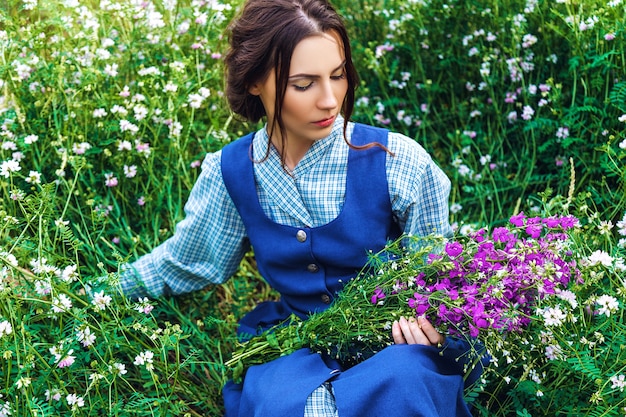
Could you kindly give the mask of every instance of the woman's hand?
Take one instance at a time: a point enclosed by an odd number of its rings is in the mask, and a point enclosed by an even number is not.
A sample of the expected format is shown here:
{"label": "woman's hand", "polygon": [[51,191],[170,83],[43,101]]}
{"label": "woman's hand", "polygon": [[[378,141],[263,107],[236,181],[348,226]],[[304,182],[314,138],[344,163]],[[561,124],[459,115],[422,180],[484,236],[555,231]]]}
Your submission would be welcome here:
{"label": "woman's hand", "polygon": [[392,335],[395,344],[418,344],[432,346],[442,347],[445,341],[445,336],[439,333],[425,317],[421,316],[417,318],[411,317],[407,320],[405,317],[401,317],[400,320],[394,322],[392,326]]}

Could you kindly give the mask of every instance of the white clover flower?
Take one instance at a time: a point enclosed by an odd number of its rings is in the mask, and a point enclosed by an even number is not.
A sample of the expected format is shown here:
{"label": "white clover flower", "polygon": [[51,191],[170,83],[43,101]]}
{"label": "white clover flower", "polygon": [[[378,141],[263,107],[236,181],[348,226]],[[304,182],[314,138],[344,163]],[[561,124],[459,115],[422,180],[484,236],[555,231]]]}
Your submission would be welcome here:
{"label": "white clover flower", "polygon": [[545,349],[545,356],[550,360],[554,360],[561,359],[562,357],[562,348],[558,345],[547,345]]}
{"label": "white clover flower", "polygon": [[199,94],[190,94],[188,97],[188,102],[191,108],[197,109],[201,107],[204,100],[203,96]]}
{"label": "white clover flower", "polygon": [[95,343],[96,337],[91,331],[90,327],[85,326],[76,330],[76,339],[84,346],[82,347],[87,347],[91,346]]}
{"label": "white clover flower", "polygon": [[14,141],[8,140],[9,141],[5,141],[0,145],[0,149],[5,150],[10,150],[14,151],[18,149],[17,146],[17,145]]}
{"label": "white clover flower", "polygon": [[569,290],[565,290],[557,289],[556,292],[557,297],[568,302],[574,310],[578,305],[578,301],[576,299],[576,294]]}
{"label": "white clover flower", "polygon": [[177,61],[175,61],[171,63],[170,62],[169,67],[173,70],[179,72],[184,72],[185,65],[183,62]]}
{"label": "white clover flower", "polygon": [[29,173],[28,177],[25,178],[25,181],[32,184],[41,184],[41,175],[42,174],[37,171],[31,170]]}
{"label": "white clover flower", "polygon": [[613,383],[612,384],[611,388],[614,389],[619,389],[621,393],[622,392],[623,392],[626,386],[626,377],[624,374],[616,375],[615,375],[610,378],[609,382]]}
{"label": "white clover flower", "polygon": [[130,151],[132,150],[132,146],[131,142],[127,140],[123,140],[118,143],[118,147],[117,150],[121,152],[122,151]]}
{"label": "white clover flower", "polygon": [[90,143],[86,142],[82,142],[77,144],[75,142],[72,146],[72,152],[77,155],[81,155],[83,154],[92,147]]}
{"label": "white clover flower", "polygon": [[111,77],[114,77],[118,75],[118,64],[114,63],[112,64],[106,64],[104,71],[103,71],[105,75],[107,75]]}
{"label": "white clover flower", "polygon": [[[13,254],[6,252],[2,251],[1,253],[0,251],[0,257],[4,258],[4,261],[8,263],[9,265],[13,267],[17,267],[19,265],[17,259]],[[4,220],[5,222],[9,223],[18,224],[12,220],[8,215]]]}
{"label": "white clover flower", "polygon": [[104,291],[100,291],[95,293],[93,298],[92,303],[97,311],[104,311],[110,304],[112,300],[110,296],[105,294]]}
{"label": "white clover flower", "polygon": [[178,86],[170,81],[169,80],[163,88],[163,92],[175,92],[178,90]]}
{"label": "white clover flower", "polygon": [[463,206],[461,204],[457,203],[452,203],[454,204],[451,204],[449,209],[452,214],[455,214],[459,212],[463,209]]}
{"label": "white clover flower", "polygon": [[64,294],[60,294],[53,298],[52,303],[52,308],[53,312],[58,313],[69,311],[72,307],[72,303],[68,296]]}
{"label": "white clover flower", "polygon": [[22,377],[18,379],[15,384],[18,389],[25,388],[31,385],[32,380],[28,377]]}
{"label": "white clover flower", "polygon": [[29,135],[28,134],[25,138],[24,136],[24,143],[27,144],[31,144],[37,142],[38,138],[38,136],[33,134]]}
{"label": "white clover flower", "polygon": [[148,113],[148,110],[144,105],[138,104],[133,107],[134,115],[135,119],[139,121],[145,119]]}
{"label": "white clover flower", "polygon": [[93,111],[92,116],[95,118],[101,118],[107,115],[107,113],[105,109],[103,108],[98,108]]}
{"label": "white clover flower", "polygon": [[50,294],[51,290],[52,290],[52,286],[49,280],[43,280],[39,279],[41,280],[36,280],[35,285],[35,291],[37,295],[43,296],[45,295]]}
{"label": "white clover flower", "polygon": [[608,317],[613,313],[617,312],[618,308],[619,308],[619,304],[618,300],[614,297],[609,295],[603,295],[597,298],[596,302],[599,306],[598,313],[602,315],[606,315]]}
{"label": "white clover flower", "polygon": [[45,392],[45,397],[47,402],[48,401],[52,400],[57,401],[57,402],[61,400],[61,393],[59,389],[55,388],[51,390],[47,389]]}
{"label": "white clover flower", "polygon": [[596,250],[587,258],[591,266],[601,264],[604,266],[608,267],[612,265],[613,259],[607,252],[600,250]]}
{"label": "white clover flower", "polygon": [[211,93],[209,89],[205,87],[201,87],[198,91],[199,94],[205,99],[209,97]]}
{"label": "white clover flower", "polygon": [[143,352],[136,356],[134,361],[134,365],[139,366],[145,365],[146,369],[150,371],[155,368],[154,367],[153,362],[154,353],[148,350]]}
{"label": "white clover flower", "polygon": [[78,396],[75,394],[68,394],[66,398],[66,400],[69,406],[73,408],[79,408],[84,406],[84,401],[83,397]]}
{"label": "white clover flower", "polygon": [[151,305],[149,299],[146,297],[142,298],[139,298],[138,303],[134,308],[137,311],[141,313],[148,314],[152,311],[154,307]]}
{"label": "white clover flower", "polygon": [[105,61],[111,58],[112,54],[108,50],[101,48],[97,48],[99,49],[96,49],[95,53],[98,58]]}
{"label": "white clover flower", "polygon": [[544,318],[544,322],[546,326],[557,326],[561,325],[566,318],[566,314],[562,311],[560,306],[553,307],[549,307],[540,312]]}
{"label": "white clover flower", "polygon": [[172,122],[169,127],[169,131],[170,137],[178,137],[181,135],[183,127],[181,123],[179,122]]}
{"label": "white clover flower", "polygon": [[622,219],[616,223],[616,225],[618,229],[618,233],[623,236],[626,236],[626,213]]}
{"label": "white clover flower", "polygon": [[123,375],[127,373],[126,366],[123,364],[116,362],[111,366],[109,366],[109,371],[113,373],[114,372],[116,372],[118,374]]}
{"label": "white clover flower", "polygon": [[0,322],[0,338],[1,338],[6,335],[10,335],[12,332],[12,326],[10,322],[6,320]]}
{"label": "white clover flower", "polygon": [[163,16],[160,12],[156,11],[149,11],[146,17],[147,22],[147,26],[152,29],[162,28],[165,27],[165,23],[163,20]]}
{"label": "white clover flower", "polygon": [[138,75],[143,76],[153,75],[156,76],[161,75],[161,73],[159,69],[153,66],[151,67],[141,69],[138,71]]}
{"label": "white clover flower", "polygon": [[105,378],[105,376],[104,375],[100,373],[94,372],[89,375],[89,379],[94,383],[100,380]]}
{"label": "white clover flower", "polygon": [[55,266],[47,264],[47,258],[41,258],[39,259],[34,259],[30,261],[30,265],[32,270],[35,274],[49,274],[51,273],[59,276],[60,272]]}
{"label": "white clover flower", "polygon": [[115,106],[111,107],[110,112],[113,114],[119,114],[120,116],[124,116],[128,114],[128,110],[124,107],[119,105],[113,105]]}
{"label": "white clover flower", "polygon": [[527,34],[523,36],[522,41],[522,47],[524,48],[528,48],[537,43],[538,39],[537,37],[531,34]]}
{"label": "white clover flower", "polygon": [[124,132],[128,131],[132,134],[136,134],[139,130],[138,126],[128,121],[129,120],[121,119],[119,123],[120,127],[120,131]]}
{"label": "white clover flower", "polygon": [[137,174],[137,166],[135,165],[127,166],[129,165],[124,165],[123,168],[124,174],[126,178],[134,178]]}
{"label": "white clover flower", "polygon": [[523,119],[528,121],[528,120],[532,119],[532,118],[535,113],[534,109],[528,105],[523,107],[522,118]]}
{"label": "white clover flower", "polygon": [[64,282],[72,282],[76,280],[78,275],[77,272],[77,265],[69,265],[64,268],[61,272],[60,277]]}
{"label": "white clover flower", "polygon": [[7,402],[3,402],[5,403],[0,404],[0,417],[6,417],[11,416],[12,412],[10,404]]}
{"label": "white clover flower", "polygon": [[9,178],[12,172],[16,172],[21,170],[21,167],[18,161],[11,159],[13,160],[8,160],[3,162],[0,165],[0,176],[2,176],[6,178]]}

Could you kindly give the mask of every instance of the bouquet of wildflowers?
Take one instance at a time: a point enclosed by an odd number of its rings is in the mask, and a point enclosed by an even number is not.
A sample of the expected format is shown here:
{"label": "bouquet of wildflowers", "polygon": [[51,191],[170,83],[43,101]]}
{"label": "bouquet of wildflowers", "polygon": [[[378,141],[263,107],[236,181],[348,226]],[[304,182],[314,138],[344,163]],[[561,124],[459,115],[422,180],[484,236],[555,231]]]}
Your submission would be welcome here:
{"label": "bouquet of wildflowers", "polygon": [[241,379],[247,367],[274,359],[304,347],[334,357],[348,365],[357,363],[393,343],[390,330],[393,322],[401,317],[425,315],[440,332],[487,346],[510,335],[521,333],[541,310],[543,299],[555,296],[566,296],[569,283],[582,279],[571,249],[569,231],[577,226],[578,220],[571,215],[556,217],[528,217],[522,213],[511,218],[508,227],[496,227],[490,232],[485,228],[448,242],[440,237],[416,238],[406,236],[390,244],[380,253],[372,257],[371,262],[357,277],[346,285],[335,301],[326,311],[315,314],[305,321],[293,316],[289,321],[240,345],[227,365],[236,381]]}

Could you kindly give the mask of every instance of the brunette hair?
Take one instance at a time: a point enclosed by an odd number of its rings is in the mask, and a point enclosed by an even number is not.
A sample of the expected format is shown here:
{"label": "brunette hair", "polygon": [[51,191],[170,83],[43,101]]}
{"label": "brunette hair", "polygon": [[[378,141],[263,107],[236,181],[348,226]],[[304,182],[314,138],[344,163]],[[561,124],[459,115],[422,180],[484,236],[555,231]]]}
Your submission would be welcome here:
{"label": "brunette hair", "polygon": [[[345,74],[348,85],[347,93],[342,106],[342,113],[344,117],[344,140],[346,136],[347,125],[354,109],[355,91],[358,84],[358,75],[352,60],[350,41],[343,21],[331,4],[326,0],[247,0],[239,16],[229,25],[229,34],[230,48],[225,57],[226,71],[226,96],[232,109],[235,113],[252,122],[258,122],[266,113],[260,98],[250,93],[249,88],[255,84],[264,81],[273,68],[276,75],[276,96],[273,120],[268,122],[273,128],[279,127],[284,148],[285,128],[281,117],[284,98],[287,87],[292,54],[297,44],[305,38],[318,34],[332,32],[336,33],[342,41],[345,58]],[[268,132],[270,139],[273,132]]]}

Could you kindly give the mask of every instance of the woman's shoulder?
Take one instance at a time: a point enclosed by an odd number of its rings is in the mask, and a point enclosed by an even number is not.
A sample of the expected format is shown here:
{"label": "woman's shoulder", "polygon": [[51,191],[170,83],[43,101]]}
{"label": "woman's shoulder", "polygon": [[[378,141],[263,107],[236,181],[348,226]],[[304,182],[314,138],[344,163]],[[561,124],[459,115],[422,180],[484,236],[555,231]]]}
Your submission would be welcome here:
{"label": "woman's shoulder", "polygon": [[431,162],[432,158],[418,141],[404,134],[398,132],[390,131],[388,137],[388,147],[393,156],[389,159],[399,164],[404,164],[413,165],[417,167]]}

